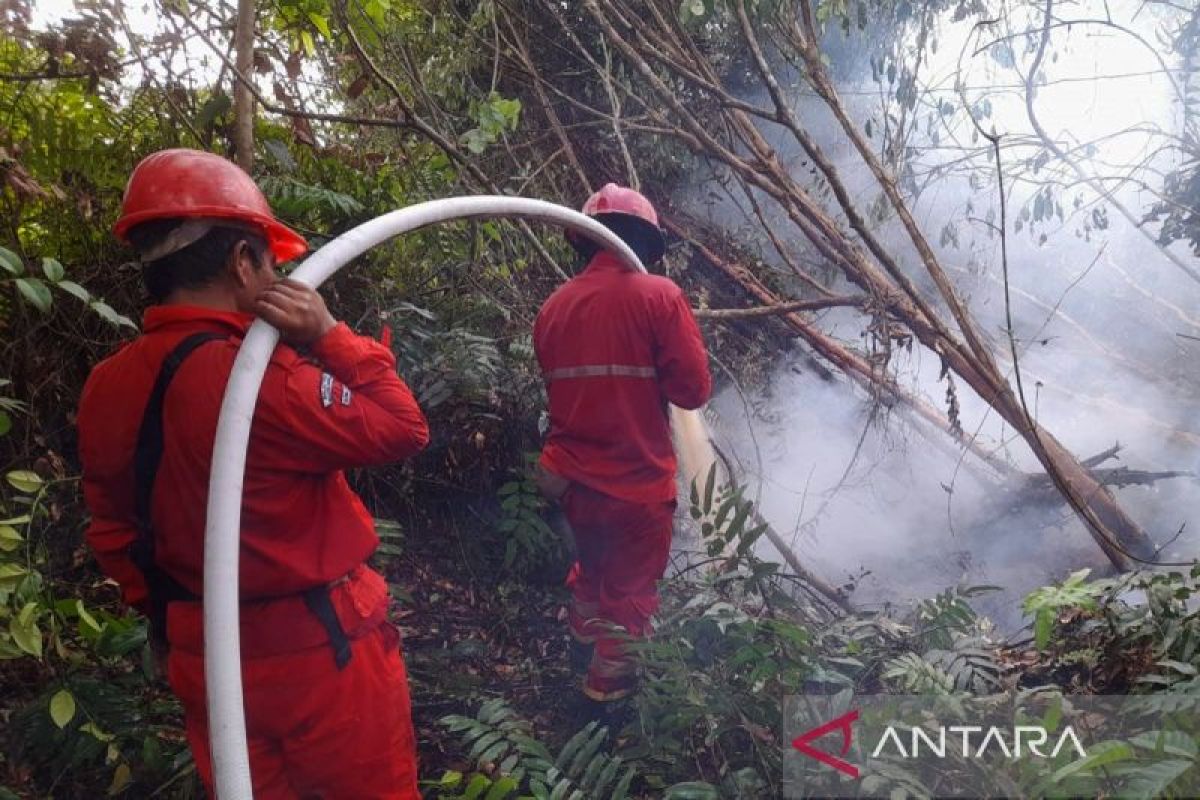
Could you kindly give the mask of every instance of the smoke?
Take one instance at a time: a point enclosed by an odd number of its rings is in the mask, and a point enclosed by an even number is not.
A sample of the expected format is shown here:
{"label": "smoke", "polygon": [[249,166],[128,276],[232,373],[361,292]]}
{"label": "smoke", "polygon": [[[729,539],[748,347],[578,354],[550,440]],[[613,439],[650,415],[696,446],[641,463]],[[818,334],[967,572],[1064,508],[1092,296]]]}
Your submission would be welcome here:
{"label": "smoke", "polygon": [[[1113,17],[1127,32],[1098,22],[1054,29],[1039,76],[1034,108],[1041,124],[1105,190],[1105,198],[1042,146],[1026,112],[1023,76],[1032,64],[1041,29],[1041,4],[1011,8],[1000,27],[980,36],[971,17],[954,22],[951,12],[902,24],[901,30],[868,29],[846,42],[831,34],[835,74],[854,119],[882,146],[881,131],[909,125],[902,141],[911,169],[902,174],[918,220],[975,315],[1001,365],[1011,368],[1006,314],[1011,310],[1026,399],[1039,420],[1082,459],[1121,443],[1119,458],[1102,466],[1154,470],[1200,470],[1200,343],[1178,334],[1200,336],[1200,288],[1114,209],[1121,201],[1140,218],[1154,201],[1162,173],[1182,163],[1171,138],[1195,122],[1184,117],[1179,80],[1164,73],[1152,46],[1173,22],[1170,9]],[[876,409],[870,398],[844,380],[827,381],[796,356],[781,363],[748,417],[737,391],[727,388],[710,403],[709,418],[718,444],[753,478],[763,514],[816,572],[835,582],[853,580],[858,605],[903,603],[957,583],[1000,585],[1005,590],[976,605],[1008,627],[1019,625],[1019,599],[1027,592],[1084,565],[1103,570],[1107,561],[1067,507],[1048,492],[1019,491],[980,474],[977,460],[931,442],[946,433],[918,427],[904,413]],[[1115,489],[1119,501],[1174,560],[1195,558],[1200,542],[1200,480],[1180,478]],[[802,93],[795,98],[798,115],[834,162],[863,209],[879,209],[878,188],[820,102]],[[1041,474],[1029,449],[968,387],[956,383],[963,430],[1022,472]],[[890,367],[901,386],[945,410],[947,389],[938,355],[917,346],[894,353]],[[888,78],[889,52],[912,54],[921,27],[938,48],[925,47],[914,107],[900,108]],[[690,208],[716,225],[742,234],[758,225],[746,203],[692,188]],[[976,134],[967,109],[990,131],[1001,133],[1006,189],[1010,309],[1006,309],[1001,272],[997,175],[989,144]],[[883,217],[875,228],[920,285],[923,275],[911,244],[895,219]],[[801,150],[777,127],[764,125],[763,131],[798,176],[811,170]],[[855,346],[864,321],[846,310],[826,313],[821,326]],[[1105,3],[1095,0],[1063,8],[1071,18],[1104,20]],[[1199,270],[1200,263],[1179,246],[1174,253]],[[783,219],[772,219],[777,231],[795,232]],[[747,101],[768,106],[766,95],[749,95]]]}

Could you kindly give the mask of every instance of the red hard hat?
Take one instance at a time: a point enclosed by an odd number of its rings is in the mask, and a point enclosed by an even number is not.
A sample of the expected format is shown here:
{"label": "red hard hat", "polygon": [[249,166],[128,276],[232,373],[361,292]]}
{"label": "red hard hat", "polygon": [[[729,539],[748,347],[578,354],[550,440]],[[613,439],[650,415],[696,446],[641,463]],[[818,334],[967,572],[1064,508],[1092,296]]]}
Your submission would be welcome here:
{"label": "red hard hat", "polygon": [[[661,258],[665,250],[665,239],[658,223],[658,216],[652,204],[645,196],[633,189],[609,182],[589,197],[581,209],[584,214],[604,222],[636,250],[646,263],[655,263]],[[574,231],[567,234],[568,241],[579,251],[587,255],[591,250]]]}
{"label": "red hard hat", "polygon": [[261,229],[279,263],[285,262],[304,254],[308,249],[304,238],[275,218],[265,197],[249,175],[233,163],[215,154],[189,149],[168,149],[148,155],[135,168],[127,184],[123,199],[121,216],[113,228],[114,235],[126,242],[128,231],[138,224],[155,220],[178,218],[212,218],[233,220],[254,225]]}
{"label": "red hard hat", "polygon": [[582,213],[589,216],[595,216],[612,213],[626,214],[638,217],[656,227],[658,226],[658,216],[653,206],[647,198],[635,190],[610,182],[589,197],[582,208]]}

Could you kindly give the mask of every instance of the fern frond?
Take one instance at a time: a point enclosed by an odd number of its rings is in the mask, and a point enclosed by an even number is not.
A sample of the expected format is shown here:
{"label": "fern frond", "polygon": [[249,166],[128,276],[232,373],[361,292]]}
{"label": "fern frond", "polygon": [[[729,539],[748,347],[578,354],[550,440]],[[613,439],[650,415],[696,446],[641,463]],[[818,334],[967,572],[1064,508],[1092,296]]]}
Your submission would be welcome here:
{"label": "fern frond", "polygon": [[889,661],[883,676],[887,679],[896,680],[904,691],[915,694],[928,694],[947,695],[952,694],[955,688],[954,678],[940,667],[927,661],[917,654],[909,652]]}
{"label": "fern frond", "polygon": [[[575,733],[554,757],[532,734],[532,725],[520,717],[500,699],[483,704],[475,717],[453,715],[442,718],[441,724],[451,731],[461,734],[464,744],[469,746],[469,756],[477,766],[498,765],[498,774],[513,781],[513,791],[524,788],[535,798],[543,800],[624,800],[637,773],[636,769],[604,751],[609,731],[594,720]],[[441,795],[445,799],[461,797],[495,797],[499,800],[509,797],[507,784],[501,787],[500,780],[479,782],[476,776],[468,782],[462,795]],[[439,787],[458,789],[463,776],[451,777],[449,784],[445,777]]]}

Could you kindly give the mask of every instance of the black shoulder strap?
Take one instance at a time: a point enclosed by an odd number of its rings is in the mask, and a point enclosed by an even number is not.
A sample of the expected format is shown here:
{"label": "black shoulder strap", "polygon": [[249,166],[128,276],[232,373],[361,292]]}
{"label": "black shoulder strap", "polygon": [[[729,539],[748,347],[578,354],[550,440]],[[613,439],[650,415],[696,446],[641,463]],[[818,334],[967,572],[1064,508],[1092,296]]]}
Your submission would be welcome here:
{"label": "black shoulder strap", "polygon": [[154,535],[151,517],[151,501],[156,477],[163,453],[164,443],[163,407],[167,390],[178,369],[191,353],[206,342],[227,338],[214,332],[202,332],[190,335],[181,341],[163,361],[144,412],[139,431],[134,461],[136,503],[137,537],[130,548],[131,558],[142,572],[149,592],[148,613],[150,619],[152,636],[159,641],[165,641],[165,623],[166,605],[173,600],[194,600],[199,599],[159,567],[156,561]]}

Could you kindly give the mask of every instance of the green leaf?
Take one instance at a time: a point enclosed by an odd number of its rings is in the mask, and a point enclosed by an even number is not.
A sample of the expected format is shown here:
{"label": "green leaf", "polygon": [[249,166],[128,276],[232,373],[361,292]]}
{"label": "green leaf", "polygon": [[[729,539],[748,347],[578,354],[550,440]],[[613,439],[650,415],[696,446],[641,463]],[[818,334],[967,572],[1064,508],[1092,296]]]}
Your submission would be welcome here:
{"label": "green leaf", "polygon": [[311,34],[306,30],[301,30],[299,33],[303,49],[307,57],[312,57],[315,51],[315,43]]}
{"label": "green leaf", "polygon": [[129,786],[132,781],[132,776],[130,768],[127,764],[123,762],[117,766],[114,772],[112,780],[107,792],[108,796],[113,796],[122,792]]}
{"label": "green leaf", "polygon": [[12,660],[25,657],[25,655],[12,641],[10,636],[6,633],[0,632],[0,661],[8,660]]}
{"label": "green leaf", "polygon": [[20,278],[15,281],[18,289],[28,302],[44,313],[48,313],[52,304],[52,297],[48,288],[41,280],[34,278]]}
{"label": "green leaf", "polygon": [[378,25],[384,25],[385,19],[386,5],[378,0],[368,0],[364,9],[368,16]]}
{"label": "green leaf", "polygon": [[68,280],[62,280],[57,283],[58,288],[70,294],[86,303],[91,301],[91,297],[90,292],[85,288],[79,284]]}
{"label": "green leaf", "polygon": [[28,573],[26,569],[20,565],[9,563],[0,563],[0,589],[6,589],[10,590],[16,588]]}
{"label": "green leaf", "polygon": [[1044,608],[1037,613],[1035,620],[1035,641],[1036,647],[1040,650],[1044,649],[1048,643],[1053,629],[1054,617],[1054,611]]}
{"label": "green leaf", "polygon": [[1048,784],[1052,786],[1060,783],[1066,778],[1081,772],[1088,773],[1099,767],[1129,759],[1134,757],[1133,750],[1126,743],[1112,742],[1102,743],[1094,748],[1092,753],[1055,771],[1048,779]]}
{"label": "green leaf", "polygon": [[4,436],[11,430],[12,424],[12,420],[10,416],[7,412],[0,410],[0,436]]}
{"label": "green leaf", "polygon": [[21,650],[37,658],[42,656],[42,635],[36,621],[37,603],[32,602],[25,605],[19,614],[10,619],[9,631],[14,641]]}
{"label": "green leaf", "polygon": [[86,722],[80,726],[79,730],[92,736],[99,741],[104,742],[110,742],[115,738],[115,734],[106,733],[92,722]]}
{"label": "green leaf", "polygon": [[97,637],[102,631],[102,627],[87,610],[82,600],[77,599],[75,609],[80,621],[80,627],[83,632]]}
{"label": "green leaf", "polygon": [[702,507],[705,513],[709,513],[712,508],[713,493],[715,488],[716,474],[716,463],[714,462],[709,468],[705,483]]}
{"label": "green leaf", "polygon": [[136,324],[126,316],[121,315],[105,302],[100,300],[91,302],[90,306],[101,318],[117,327],[128,327],[135,330],[137,329]]}
{"label": "green leaf", "polygon": [[1195,677],[1198,673],[1197,667],[1191,664],[1173,660],[1164,660],[1156,662],[1159,666],[1164,666],[1186,675]]}
{"label": "green leaf", "polygon": [[464,776],[460,771],[448,770],[443,775],[436,785],[442,788],[454,788],[460,785]]}
{"label": "green leaf", "polygon": [[278,139],[268,139],[262,143],[266,151],[286,172],[294,172],[298,167],[285,142]]}
{"label": "green leaf", "polygon": [[1084,568],[1075,572],[1071,573],[1063,585],[1067,587],[1076,587],[1082,585],[1089,575],[1091,570],[1090,568]]}
{"label": "green leaf", "polygon": [[[1191,759],[1168,759],[1153,764],[1139,765],[1127,786],[1123,787],[1122,795],[1132,797],[1155,797],[1172,796],[1168,791],[1169,786],[1196,764]],[[1191,792],[1183,791],[1172,795],[1179,797],[1191,794]],[[1182,785],[1186,788],[1190,781]]]}
{"label": "green leaf", "polygon": [[0,267],[13,275],[18,276],[24,273],[24,267],[21,258],[14,252],[4,247],[0,247]]}
{"label": "green leaf", "polygon": [[490,786],[490,782],[485,776],[477,774],[472,779],[467,786],[462,796],[464,800],[474,800],[482,795],[483,791]]}
{"label": "green leaf", "polygon": [[65,276],[65,269],[62,264],[53,258],[46,257],[42,259],[42,271],[46,278],[52,283],[59,283]]}
{"label": "green leaf", "polygon": [[1174,756],[1180,756],[1192,759],[1196,758],[1200,749],[1196,740],[1190,735],[1181,731],[1166,730],[1140,734],[1131,738],[1130,743],[1138,747],[1157,752],[1161,751]]}
{"label": "green leaf", "polygon": [[462,137],[462,141],[471,153],[477,155],[483,153],[487,146],[492,140],[481,129],[476,128],[466,132]]}
{"label": "green leaf", "polygon": [[719,800],[720,795],[715,787],[707,782],[692,781],[676,784],[668,788],[664,796],[664,800]]}
{"label": "green leaf", "polygon": [[500,117],[503,121],[504,126],[511,130],[516,130],[519,122],[522,105],[520,100],[516,98],[503,98],[496,95],[491,102],[492,108]]}
{"label": "green leaf", "polygon": [[62,689],[53,696],[49,705],[49,711],[51,719],[60,729],[65,728],[76,715],[76,701],[72,694],[66,689]]}
{"label": "green leaf", "polygon": [[332,35],[326,18],[311,11],[307,15],[309,20],[326,39],[331,39]]}
{"label": "green leaf", "polygon": [[196,122],[198,128],[205,129],[212,127],[217,118],[228,112],[232,106],[232,101],[228,95],[222,92],[214,95],[203,105],[197,115]]}
{"label": "green leaf", "polygon": [[10,552],[18,548],[23,540],[22,536],[14,527],[7,525],[0,525],[0,551]]}
{"label": "green leaf", "polygon": [[43,479],[34,472],[26,470],[17,470],[7,473],[6,478],[10,485],[11,485],[19,491],[26,494],[32,494],[38,491],[44,483]]}
{"label": "green leaf", "polygon": [[518,787],[517,781],[507,775],[497,780],[486,796],[484,800],[504,800],[510,796]]}

